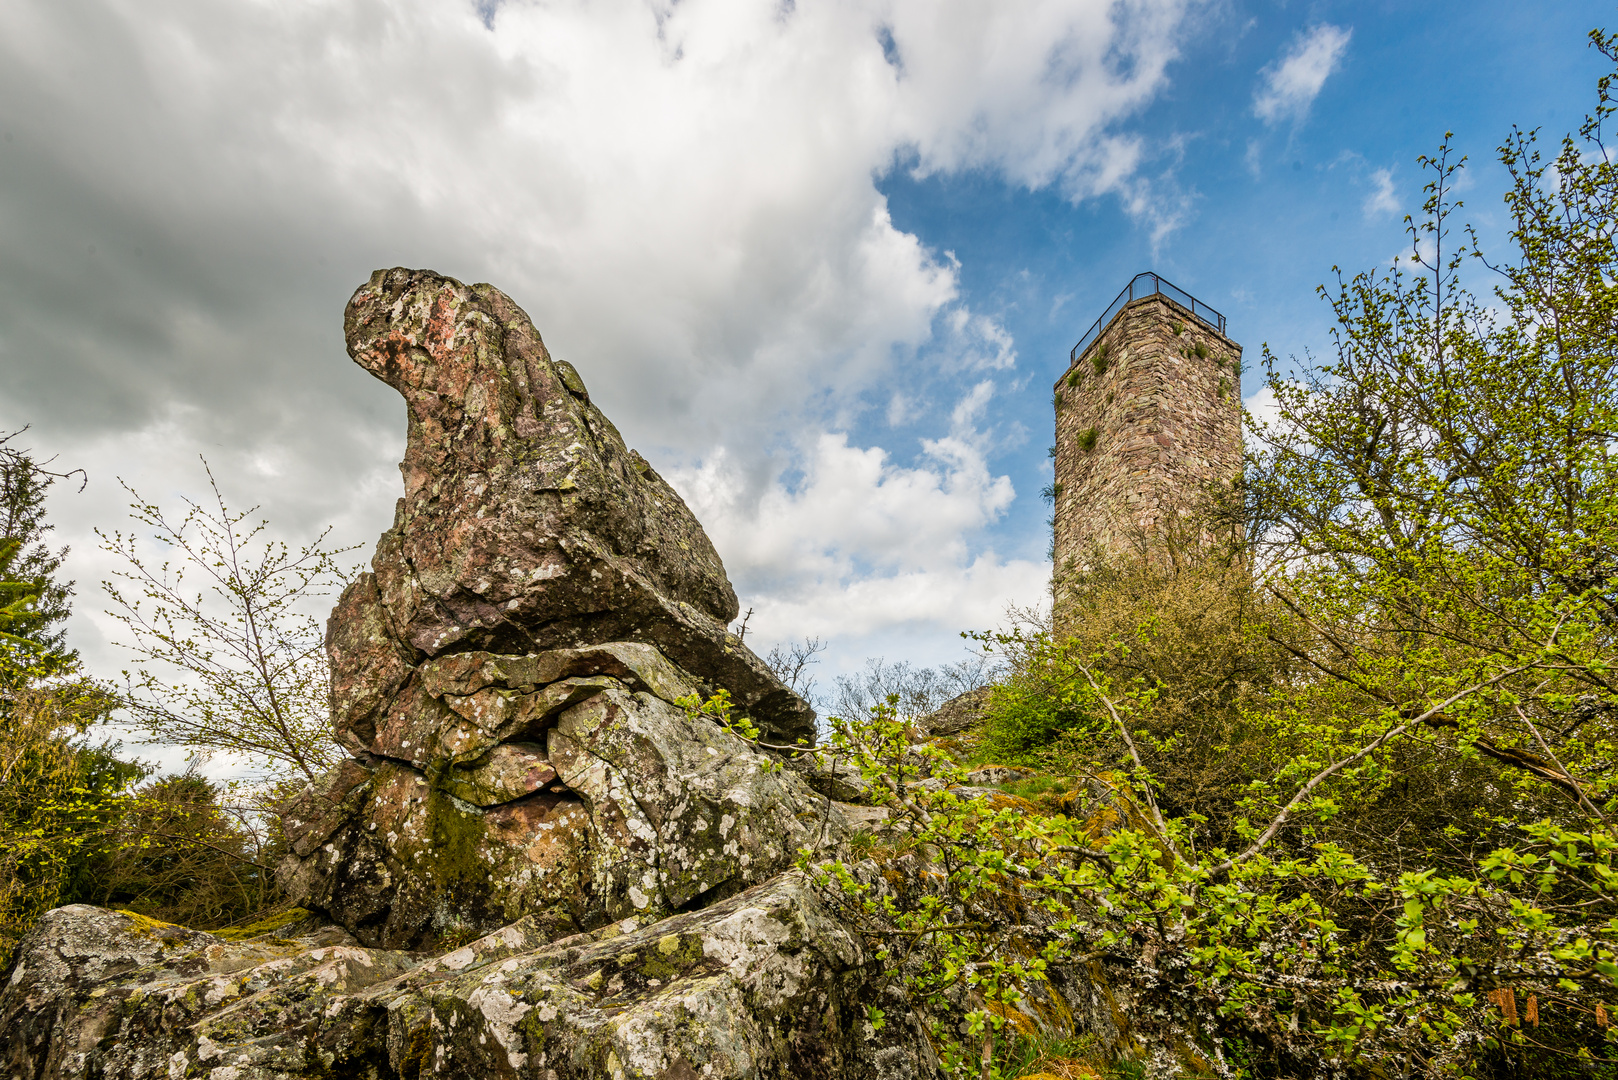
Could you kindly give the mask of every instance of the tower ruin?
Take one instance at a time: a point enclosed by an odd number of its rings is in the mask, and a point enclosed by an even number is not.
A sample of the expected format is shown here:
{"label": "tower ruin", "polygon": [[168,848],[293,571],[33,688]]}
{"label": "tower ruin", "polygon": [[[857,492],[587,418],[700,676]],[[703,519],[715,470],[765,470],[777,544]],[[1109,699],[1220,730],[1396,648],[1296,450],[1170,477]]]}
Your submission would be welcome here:
{"label": "tower ruin", "polygon": [[1054,587],[1060,607],[1063,581],[1091,564],[1098,555],[1147,551],[1204,499],[1212,488],[1235,480],[1242,463],[1239,383],[1241,347],[1225,335],[1225,317],[1153,273],[1141,273],[1132,280],[1072,350],[1068,368],[1055,384]]}

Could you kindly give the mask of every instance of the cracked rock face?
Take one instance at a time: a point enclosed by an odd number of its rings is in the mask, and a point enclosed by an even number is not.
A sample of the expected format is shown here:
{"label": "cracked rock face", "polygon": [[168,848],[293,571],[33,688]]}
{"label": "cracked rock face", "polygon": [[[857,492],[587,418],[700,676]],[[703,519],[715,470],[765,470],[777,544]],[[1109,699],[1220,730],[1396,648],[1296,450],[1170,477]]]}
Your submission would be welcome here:
{"label": "cracked rock face", "polygon": [[690,687],[686,677],[648,645],[613,643],[595,648],[517,657],[464,652],[424,666],[409,716],[438,718],[393,732],[394,756],[346,762],[282,811],[292,852],[282,870],[283,883],[300,904],[325,911],[367,945],[406,948],[496,928],[524,917],[554,938],[623,918],[659,916],[736,892],[786,868],[800,847],[838,839],[846,827],[841,809],[813,793],[799,776],[715,723],[669,703]]}
{"label": "cracked rock face", "polygon": [[429,1075],[561,1080],[606,1077],[899,1080],[935,1075],[935,1064],[917,1024],[894,1019],[880,1033],[870,1030],[861,1001],[874,1001],[860,941],[826,913],[799,875],[788,874],[708,908],[648,925],[629,919],[556,943],[527,919],[438,957],[325,943],[315,938],[260,938],[238,943],[105,909],[74,905],[48,913],[20,947],[10,981],[0,992],[0,1066],[7,1075],[40,1078],[267,1080],[335,1076],[388,1080]]}
{"label": "cracked rock face", "polygon": [[334,726],[355,755],[282,811],[291,849],[281,879],[299,903],[326,912],[368,946],[408,949],[476,935],[524,918],[554,938],[625,918],[659,916],[729,895],[789,866],[799,847],[840,831],[842,818],[795,775],[709,719],[694,718],[673,702],[723,688],[772,743],[811,741],[814,714],[725,628],[738,607],[719,558],[684,502],[622,439],[594,405],[574,368],[551,358],[529,320],[503,293],[422,271],[380,270],[351,299],[344,322],[352,358],[405,396],[409,419],[403,497],[366,573],[345,590],[328,625]]}
{"label": "cracked rock face", "polygon": [[813,712],[726,629],[739,607],[716,551],[680,497],[624,440],[591,400],[577,370],[551,357],[529,319],[506,295],[488,285],[470,286],[428,271],[380,270],[350,300],[344,319],[349,353],[358,364],[400,392],[408,407],[408,439],[402,468],[405,489],[391,529],[380,539],[370,573],[343,593],[330,637],[336,724],[355,750],[367,750],[422,661],[471,649],[516,656],[616,641],[645,642],[713,686],[725,688],[774,743],[813,739]]}

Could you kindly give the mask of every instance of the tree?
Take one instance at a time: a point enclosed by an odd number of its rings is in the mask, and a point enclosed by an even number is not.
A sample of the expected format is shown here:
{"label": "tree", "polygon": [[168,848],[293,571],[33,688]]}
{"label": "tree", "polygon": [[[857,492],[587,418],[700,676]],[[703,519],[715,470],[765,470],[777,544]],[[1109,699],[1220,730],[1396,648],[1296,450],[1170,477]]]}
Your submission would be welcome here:
{"label": "tree", "polygon": [[815,676],[808,671],[809,667],[819,662],[818,655],[828,647],[819,637],[806,638],[773,645],[765,658],[765,662],[770,671],[790,689],[812,705],[816,702],[814,698]]}
{"label": "tree", "polygon": [[61,663],[70,661],[73,654],[65,649],[65,631],[58,627],[68,616],[72,584],[55,579],[67,555],[66,547],[52,552],[42,540],[53,527],[45,521],[45,497],[54,482],[83,472],[58,473],[49,469],[50,462],[38,463],[14,442],[26,429],[0,434],[0,642],[9,647],[31,649],[40,655],[56,655]]}
{"label": "tree", "polygon": [[108,839],[83,881],[75,882],[74,896],[80,901],[135,910],[161,920],[191,927],[210,928],[242,921],[274,905],[281,897],[273,879],[272,853],[255,811],[232,807],[227,787],[191,772],[149,780],[120,801],[120,813],[106,825]]}
{"label": "tree", "polygon": [[[1553,783],[1575,802],[1589,802],[1583,786],[1567,769],[1581,753],[1566,745],[1561,758],[1540,729],[1566,739],[1599,718],[1609,726],[1618,691],[1610,674],[1618,612],[1613,578],[1618,552],[1618,474],[1609,452],[1618,424],[1618,294],[1611,283],[1618,261],[1611,238],[1618,185],[1602,141],[1602,125],[1614,110],[1603,78],[1597,111],[1549,164],[1541,160],[1534,135],[1516,132],[1500,153],[1515,182],[1505,200],[1514,220],[1515,261],[1497,266],[1496,312],[1463,289],[1460,270],[1477,243],[1454,245],[1451,194],[1458,169],[1447,145],[1424,163],[1433,173],[1422,221],[1409,224],[1415,273],[1359,274],[1331,299],[1338,322],[1336,358],[1300,381],[1285,379],[1266,355],[1281,422],[1258,431],[1265,448],[1248,472],[1260,519],[1273,523],[1259,545],[1271,561],[1265,586],[1288,606],[1310,643],[1292,651],[1328,679],[1394,709],[1408,709],[1430,687],[1463,672],[1528,665],[1484,702],[1434,720],[1434,726],[1458,730],[1469,749]],[[1596,34],[1594,44],[1613,56],[1613,39]]]}
{"label": "tree", "polygon": [[116,575],[127,585],[102,582],[114,616],[128,628],[138,667],[126,673],[125,708],[154,741],[178,744],[200,753],[221,752],[239,756],[271,781],[313,781],[343,755],[329,718],[329,670],[320,623],[307,608],[309,600],[339,591],[353,571],[339,560],[345,550],[326,547],[329,529],[298,550],[266,536],[267,522],[251,520],[258,509],[231,511],[207,469],[212,498],[208,507],[186,499],[186,512],[176,521],[130,488],[132,516],[171,557],[155,564],[142,555],[137,534],[100,533],[103,549],[121,557],[125,568]]}
{"label": "tree", "polygon": [[984,685],[988,678],[988,666],[981,656],[935,668],[914,666],[907,661],[888,662],[880,657],[867,659],[864,669],[858,674],[836,676],[836,699],[831,707],[835,715],[849,719],[865,717],[891,699],[900,716],[907,720],[914,720],[933,712],[953,697]]}
{"label": "tree", "polygon": [[105,827],[119,815],[118,795],[144,771],[139,766],[119,761],[108,748],[86,746],[83,738],[117,703],[105,687],[83,677],[64,677],[61,665],[19,659],[16,654],[0,654],[0,674],[5,680],[6,723],[0,726],[0,969],[22,935],[40,914],[70,900],[84,867],[105,849]]}
{"label": "tree", "polygon": [[102,827],[115,815],[116,794],[141,773],[140,767],[118,761],[109,748],[86,745],[85,734],[113,708],[116,699],[106,687],[79,674],[76,656],[66,648],[62,630],[52,628],[68,616],[71,584],[55,579],[67,550],[50,551],[41,541],[51,527],[44,519],[44,496],[53,482],[70,474],[52,472],[14,444],[18,431],[0,437],[0,616],[0,967],[32,920],[68,896],[87,859],[99,848]]}

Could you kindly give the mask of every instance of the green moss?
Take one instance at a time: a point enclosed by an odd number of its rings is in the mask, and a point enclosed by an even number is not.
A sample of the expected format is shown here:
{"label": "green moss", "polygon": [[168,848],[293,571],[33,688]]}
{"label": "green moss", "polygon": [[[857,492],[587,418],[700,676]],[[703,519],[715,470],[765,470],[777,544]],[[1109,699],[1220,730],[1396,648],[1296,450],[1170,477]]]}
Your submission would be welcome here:
{"label": "green moss", "polygon": [[131,919],[135,924],[131,929],[136,933],[145,936],[159,936],[164,930],[177,929],[185,929],[174,924],[161,921],[128,909],[117,909],[119,913]]}
{"label": "green moss", "polygon": [[486,832],[481,815],[461,809],[457,800],[443,790],[435,788],[428,796],[427,818],[431,843],[424,860],[426,870],[432,877],[436,889],[440,894],[451,893],[457,886],[486,883],[489,876],[489,865],[478,855]]}
{"label": "green moss", "polygon": [[702,959],[703,951],[701,937],[694,935],[674,935],[670,934],[659,940],[655,948],[638,971],[647,978],[666,981],[681,975]]}
{"label": "green moss", "polygon": [[540,1019],[540,1009],[536,1008],[528,1010],[516,1025],[518,1031],[522,1034],[526,1052],[531,1055],[543,1056],[547,1041],[546,1022]]}
{"label": "green moss", "polygon": [[1079,434],[1076,440],[1078,447],[1085,452],[1090,452],[1095,448],[1099,435],[1098,429],[1092,426]]}
{"label": "green moss", "polygon": [[401,844],[397,855],[419,881],[429,884],[438,901],[434,927],[437,946],[449,948],[478,938],[477,927],[453,916],[455,912],[467,910],[488,894],[493,869],[484,857],[486,830],[481,814],[443,789],[441,777],[433,777],[421,819],[425,837]]}
{"label": "green moss", "polygon": [[1076,367],[1067,374],[1066,382],[1069,387],[1077,387],[1080,376],[1079,370]]}
{"label": "green moss", "polygon": [[238,941],[264,935],[309,918],[312,913],[304,908],[292,908],[245,925],[210,931],[214,936],[227,940]]}

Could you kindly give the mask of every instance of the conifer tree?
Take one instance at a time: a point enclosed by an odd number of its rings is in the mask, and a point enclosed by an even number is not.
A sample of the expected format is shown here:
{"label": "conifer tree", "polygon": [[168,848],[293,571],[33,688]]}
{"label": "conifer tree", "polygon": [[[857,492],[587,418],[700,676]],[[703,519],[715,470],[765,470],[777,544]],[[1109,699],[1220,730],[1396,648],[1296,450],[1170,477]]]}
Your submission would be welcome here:
{"label": "conifer tree", "polygon": [[28,450],[15,444],[25,429],[0,435],[0,643],[53,657],[58,666],[71,664],[75,654],[65,646],[65,631],[60,625],[69,615],[72,583],[57,580],[68,550],[65,546],[53,551],[44,541],[53,527],[45,518],[45,499],[54,481],[83,473],[61,473],[50,470],[51,461],[37,462]]}

